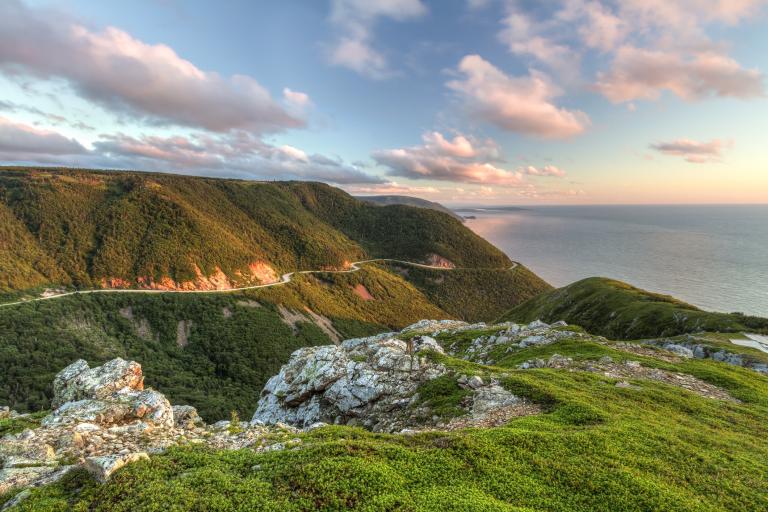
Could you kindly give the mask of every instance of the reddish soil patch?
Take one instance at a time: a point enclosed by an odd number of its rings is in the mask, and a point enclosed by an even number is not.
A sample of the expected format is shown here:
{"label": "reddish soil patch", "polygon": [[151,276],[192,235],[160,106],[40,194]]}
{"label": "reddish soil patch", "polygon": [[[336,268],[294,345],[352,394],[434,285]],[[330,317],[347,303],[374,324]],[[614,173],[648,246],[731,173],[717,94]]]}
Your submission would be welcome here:
{"label": "reddish soil patch", "polygon": [[364,300],[367,301],[375,300],[375,299],[366,288],[363,284],[357,284],[353,289],[354,293]]}

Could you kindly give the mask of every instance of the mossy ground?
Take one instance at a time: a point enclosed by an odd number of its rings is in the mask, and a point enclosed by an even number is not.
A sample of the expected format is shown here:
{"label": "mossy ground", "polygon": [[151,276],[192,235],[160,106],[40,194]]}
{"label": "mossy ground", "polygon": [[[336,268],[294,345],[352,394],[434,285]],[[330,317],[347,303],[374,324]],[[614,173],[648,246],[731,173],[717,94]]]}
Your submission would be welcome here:
{"label": "mossy ground", "polygon": [[[490,367],[445,356],[433,355],[456,372],[498,378],[508,390],[544,406],[544,414],[519,418],[500,428],[398,435],[373,434],[357,428],[330,426],[301,435],[298,448],[266,453],[249,451],[219,452],[181,447],[121,469],[108,484],[100,486],[83,473],[75,473],[56,485],[36,490],[18,510],[77,511],[273,510],[288,511],[335,510],[640,511],[768,510],[768,378],[745,369],[707,360],[691,360],[675,363],[620,352],[614,346],[582,340],[563,340],[546,347],[530,347]],[[556,352],[585,360],[608,355],[691,374],[725,389],[742,402],[715,401],[659,382],[635,379],[632,388],[617,388],[613,379],[594,373],[549,369],[515,370],[516,362]],[[457,387],[444,378],[424,391],[424,400],[450,410],[461,397]]]}

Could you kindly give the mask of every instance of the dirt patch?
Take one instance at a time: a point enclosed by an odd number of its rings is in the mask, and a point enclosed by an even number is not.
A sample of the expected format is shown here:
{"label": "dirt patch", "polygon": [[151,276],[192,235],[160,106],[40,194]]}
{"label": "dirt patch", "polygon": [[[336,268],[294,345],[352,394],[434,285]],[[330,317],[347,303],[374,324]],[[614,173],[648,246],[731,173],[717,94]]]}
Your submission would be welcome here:
{"label": "dirt patch", "polygon": [[291,327],[295,336],[298,332],[298,323],[303,322],[309,322],[310,320],[303,314],[287,308],[282,305],[278,305],[278,312],[280,315],[282,321],[287,325]]}
{"label": "dirt patch", "polygon": [[236,305],[243,307],[255,308],[259,308],[263,306],[257,301],[253,300],[240,300],[236,302]]}
{"label": "dirt patch", "polygon": [[309,314],[315,324],[328,335],[331,340],[337,345],[342,339],[341,335],[333,326],[331,320],[324,316],[313,312],[310,308],[305,307],[305,311]]}
{"label": "dirt patch", "polygon": [[681,358],[672,354],[671,352],[665,350],[653,348],[632,343],[626,343],[622,342],[617,344],[607,345],[618,350],[629,353],[659,359],[667,362],[676,363],[680,362]]}
{"label": "dirt patch", "polygon": [[180,320],[177,325],[177,336],[176,343],[178,347],[182,348],[188,345],[192,327],[193,323],[191,320]]}
{"label": "dirt patch", "polygon": [[147,319],[145,318],[136,319],[130,306],[119,309],[119,315],[130,321],[131,325],[132,325],[137,336],[146,341],[156,341],[156,337]]}
{"label": "dirt patch", "polygon": [[222,309],[222,313],[225,319],[226,318],[230,318],[232,315],[233,314],[231,309],[227,307],[223,307]]}
{"label": "dirt patch", "polygon": [[365,301],[371,301],[375,299],[363,284],[357,284],[353,289],[354,293],[358,296]]}

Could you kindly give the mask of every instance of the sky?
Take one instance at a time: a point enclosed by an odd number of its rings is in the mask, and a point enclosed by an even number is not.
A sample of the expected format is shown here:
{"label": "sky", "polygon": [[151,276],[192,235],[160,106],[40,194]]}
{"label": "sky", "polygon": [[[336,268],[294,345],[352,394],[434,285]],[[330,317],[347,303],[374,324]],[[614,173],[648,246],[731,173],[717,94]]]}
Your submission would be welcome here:
{"label": "sky", "polygon": [[357,195],[388,194],[412,195],[453,205],[718,203],[768,203],[768,101],[763,70],[768,69],[768,0],[306,0],[260,1],[133,0],[127,3],[83,0],[0,0],[0,163],[128,169],[259,180],[311,180],[328,182]]}

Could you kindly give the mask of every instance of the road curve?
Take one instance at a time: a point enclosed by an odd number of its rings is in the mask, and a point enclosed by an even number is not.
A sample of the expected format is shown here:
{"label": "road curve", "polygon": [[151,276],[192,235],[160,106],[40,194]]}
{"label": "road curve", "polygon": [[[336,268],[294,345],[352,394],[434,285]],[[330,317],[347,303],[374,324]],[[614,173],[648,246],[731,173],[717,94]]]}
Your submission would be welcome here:
{"label": "road curve", "polygon": [[[421,268],[446,271],[455,270],[467,270],[472,268],[452,268],[436,266],[388,258],[380,258],[354,262],[350,263],[350,269],[344,270],[314,270],[296,271],[283,274],[280,280],[272,283],[224,289],[204,290],[167,290],[145,289],[97,289],[81,290],[35,298],[0,304],[0,307],[4,307],[60,298],[67,296],[102,293],[152,293],[156,294],[169,293],[189,293],[193,294],[216,293],[226,293],[264,288],[290,283],[294,274],[331,273],[353,273],[362,269],[358,265],[377,262],[393,262]],[[516,261],[507,270],[512,270],[519,265]]]}

